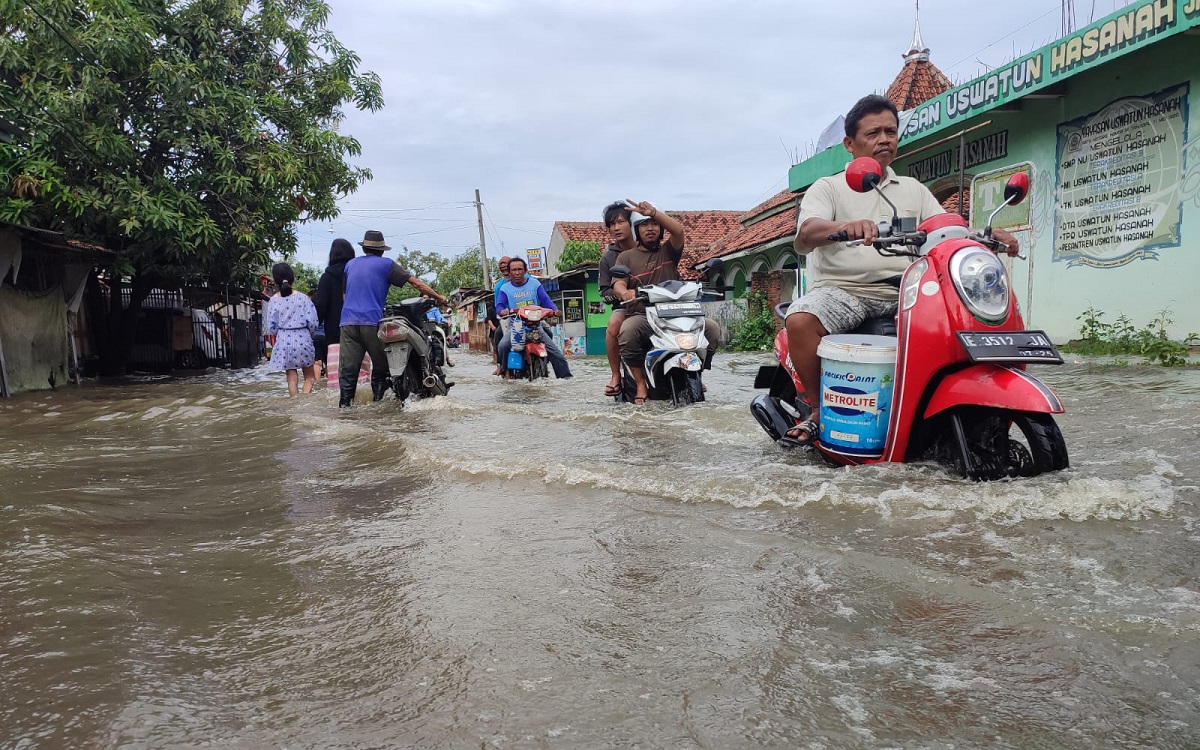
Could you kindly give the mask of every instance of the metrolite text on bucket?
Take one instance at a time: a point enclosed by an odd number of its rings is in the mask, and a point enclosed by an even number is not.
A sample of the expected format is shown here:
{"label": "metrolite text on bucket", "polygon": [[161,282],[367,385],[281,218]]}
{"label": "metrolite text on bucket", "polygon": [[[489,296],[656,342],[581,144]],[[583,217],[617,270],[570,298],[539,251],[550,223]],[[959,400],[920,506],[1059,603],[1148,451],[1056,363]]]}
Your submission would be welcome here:
{"label": "metrolite text on bucket", "polygon": [[819,439],[827,449],[850,455],[876,457],[883,454],[891,408],[896,352],[896,337],[864,335],[831,335],[823,338],[818,350],[822,362]]}

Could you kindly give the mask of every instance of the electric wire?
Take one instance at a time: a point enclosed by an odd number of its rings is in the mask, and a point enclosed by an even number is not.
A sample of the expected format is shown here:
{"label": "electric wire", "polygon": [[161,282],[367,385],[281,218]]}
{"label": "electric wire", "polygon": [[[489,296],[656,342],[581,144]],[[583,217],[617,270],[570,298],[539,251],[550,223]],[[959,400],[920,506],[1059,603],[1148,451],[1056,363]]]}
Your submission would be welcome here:
{"label": "electric wire", "polygon": [[72,42],[48,19],[28,0],[26,0],[25,6],[32,12],[57,36],[78,54],[82,62],[94,65],[100,67],[98,60],[94,54],[89,61],[86,55]]}
{"label": "electric wire", "polygon": [[502,253],[507,254],[506,248],[502,238],[499,237],[499,231],[491,217],[486,205],[481,202],[481,205],[483,209],[484,216],[486,217],[488,222],[492,227],[500,246]]}
{"label": "electric wire", "polygon": [[963,63],[972,60],[979,55],[997,44],[1034,24],[1061,9],[1062,8],[1055,8],[1043,14],[1005,35],[1001,37],[984,47],[968,55],[960,60],[945,68],[944,71],[948,71],[952,70]]}

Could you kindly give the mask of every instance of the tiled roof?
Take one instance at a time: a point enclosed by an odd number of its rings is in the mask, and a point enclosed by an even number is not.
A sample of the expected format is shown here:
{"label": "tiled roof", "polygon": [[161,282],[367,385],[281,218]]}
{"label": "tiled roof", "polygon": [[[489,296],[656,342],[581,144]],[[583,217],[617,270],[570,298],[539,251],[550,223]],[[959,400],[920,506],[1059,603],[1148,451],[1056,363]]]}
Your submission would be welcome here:
{"label": "tiled roof", "polygon": [[687,244],[694,247],[707,247],[740,226],[739,219],[745,213],[741,211],[713,210],[705,211],[689,211],[669,212],[670,215],[678,220],[683,224],[687,239]]}
{"label": "tiled roof", "polygon": [[602,247],[608,244],[611,240],[607,229],[602,222],[570,222],[560,221],[555,223],[555,227],[567,242],[574,241],[590,241],[599,242]]}
{"label": "tiled roof", "polygon": [[908,55],[901,70],[888,88],[885,95],[901,111],[911,110],[932,98],[952,88],[953,84],[933,63],[919,55]]}
{"label": "tiled roof", "polygon": [[798,210],[794,205],[785,210],[730,234],[712,246],[706,256],[696,259],[697,263],[712,258],[731,254],[743,250],[795,235]]}
{"label": "tiled roof", "polygon": [[696,279],[699,275],[690,269],[693,265],[712,256],[710,247],[731,233],[741,229],[739,218],[746,214],[740,211],[708,210],[710,211],[690,211],[670,212],[671,216],[679,220],[684,226],[687,239],[685,250],[678,266],[683,279]]}
{"label": "tiled roof", "polygon": [[[945,200],[941,204],[946,211],[952,213],[959,213],[958,198],[958,193],[954,192]],[[963,196],[964,211],[960,212],[969,218],[970,212],[970,195],[969,191],[964,191]]]}
{"label": "tiled roof", "polygon": [[784,190],[772,196],[748,211],[741,217],[740,222],[746,223],[758,215],[766,212],[796,198],[797,194],[790,191],[784,188]]}
{"label": "tiled roof", "polygon": [[[681,274],[685,279],[696,278],[697,274],[690,270],[690,266],[699,261],[699,256],[703,255],[703,260],[713,256],[708,252],[713,244],[741,227],[738,218],[750,215],[740,211],[707,210],[703,211],[673,211],[668,213],[684,225],[687,242],[682,261],[679,265]],[[555,227],[566,241],[595,241],[604,246],[611,241],[607,229],[602,222],[569,222],[561,221],[555,223]]]}

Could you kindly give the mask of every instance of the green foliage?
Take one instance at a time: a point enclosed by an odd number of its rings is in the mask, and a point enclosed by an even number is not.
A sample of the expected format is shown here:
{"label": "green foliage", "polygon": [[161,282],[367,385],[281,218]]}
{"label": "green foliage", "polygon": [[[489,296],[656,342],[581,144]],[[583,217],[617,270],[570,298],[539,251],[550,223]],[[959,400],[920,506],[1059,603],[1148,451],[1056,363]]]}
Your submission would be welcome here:
{"label": "green foliage", "polygon": [[764,351],[772,348],[777,332],[774,315],[767,302],[766,295],[761,292],[757,292],[748,296],[747,303],[747,316],[731,330],[729,348],[738,351]]}
{"label": "green foliage", "polygon": [[113,270],[134,277],[220,283],[241,278],[296,248],[295,223],[337,216],[336,199],[357,189],[371,174],[345,162],[362,150],[355,138],[337,132],[344,104],[374,111],[382,107],[380,81],[374,73],[356,71],[360,59],[325,29],[330,10],[324,0],[181,0],[172,3],[44,2],[0,1],[4,30],[0,51],[0,114],[29,132],[25,140],[0,146],[0,220],[59,230],[118,251]]}
{"label": "green foliage", "polygon": [[[298,291],[306,294],[317,288],[322,271],[322,269],[301,262],[293,255],[287,255],[283,261],[292,266],[295,277],[293,288]],[[271,264],[267,264],[260,272],[271,277]]]}
{"label": "green foliage", "polygon": [[556,269],[561,273],[583,263],[598,262],[602,254],[603,250],[601,243],[593,241],[580,241],[576,240],[567,242],[560,257],[555,264]]}
{"label": "green foliage", "polygon": [[402,247],[394,259],[411,274],[419,277],[428,282],[443,271],[449,262],[440,254],[410,250],[406,245]]}
{"label": "green foliage", "polygon": [[[433,285],[440,293],[448,296],[457,289],[465,287],[483,288],[485,283],[480,256],[479,248],[475,246],[465,251],[449,261],[439,273]],[[496,260],[489,258],[490,275],[493,283],[500,278],[498,266]]]}
{"label": "green foliage", "polygon": [[[396,260],[411,273],[421,277],[440,293],[448,297],[452,292],[462,287],[484,287],[484,281],[479,249],[474,247],[449,260],[437,254],[410,251],[407,247],[403,247]],[[395,304],[401,300],[416,296],[420,294],[411,286],[406,284],[403,288],[390,288],[387,300],[388,304]],[[489,259],[493,282],[500,277],[497,264],[494,259]]]}
{"label": "green foliage", "polygon": [[389,287],[388,293],[386,299],[386,305],[392,305],[397,304],[402,300],[419,296],[421,295],[413,286],[406,284],[402,287]]}
{"label": "green foliage", "polygon": [[[1101,355],[1135,355],[1143,357],[1143,364],[1158,364],[1169,367],[1180,367],[1189,365],[1189,346],[1200,341],[1200,335],[1191,332],[1182,342],[1169,340],[1165,331],[1174,322],[1168,309],[1160,310],[1155,318],[1142,329],[1138,329],[1129,317],[1121,313],[1113,323],[1104,322],[1104,312],[1090,306],[1076,318],[1080,321],[1080,339],[1061,347],[1062,351],[1082,354]],[[1128,360],[1119,357],[1114,363],[1122,365],[1128,364]]]}

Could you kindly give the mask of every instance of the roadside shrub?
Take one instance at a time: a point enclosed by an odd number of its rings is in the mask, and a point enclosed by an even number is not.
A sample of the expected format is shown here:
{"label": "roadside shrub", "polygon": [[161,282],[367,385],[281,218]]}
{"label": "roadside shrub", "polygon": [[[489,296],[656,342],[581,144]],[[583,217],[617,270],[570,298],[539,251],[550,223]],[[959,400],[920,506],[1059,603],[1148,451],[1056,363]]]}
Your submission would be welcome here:
{"label": "roadside shrub", "polygon": [[747,304],[747,315],[731,329],[729,348],[735,351],[763,351],[772,349],[777,330],[774,317],[764,293],[758,292],[749,296]]}
{"label": "roadside shrub", "polygon": [[1080,323],[1080,339],[1072,341],[1062,347],[1061,351],[1089,355],[1117,355],[1116,364],[1128,364],[1127,360],[1121,359],[1119,355],[1134,355],[1143,357],[1143,364],[1157,364],[1168,367],[1189,366],[1189,346],[1200,342],[1200,334],[1191,331],[1183,341],[1173,341],[1167,337],[1166,330],[1173,322],[1168,309],[1160,310],[1154,319],[1139,330],[1128,316],[1121,313],[1112,324],[1104,320],[1104,312],[1090,306],[1076,318]]}

